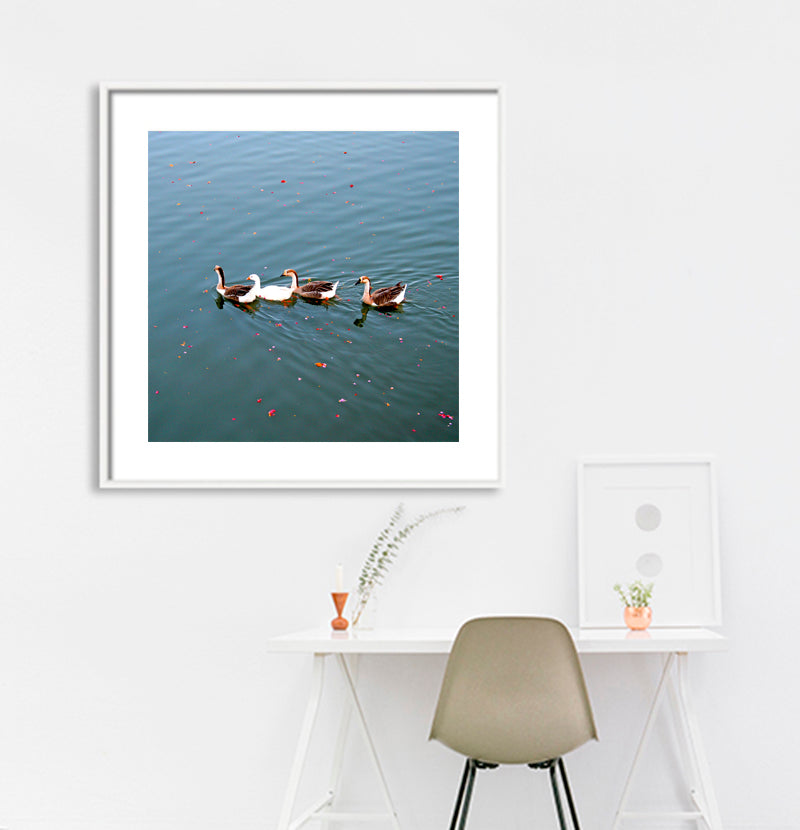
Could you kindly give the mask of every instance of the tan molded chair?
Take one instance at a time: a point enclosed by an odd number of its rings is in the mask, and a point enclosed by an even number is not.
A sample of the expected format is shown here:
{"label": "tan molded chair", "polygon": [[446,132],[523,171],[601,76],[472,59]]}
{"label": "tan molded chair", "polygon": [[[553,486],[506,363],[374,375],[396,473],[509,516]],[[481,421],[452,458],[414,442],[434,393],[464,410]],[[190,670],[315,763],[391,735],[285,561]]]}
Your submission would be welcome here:
{"label": "tan molded chair", "polygon": [[471,620],[463,625],[456,638],[448,660],[430,736],[467,757],[450,829],[461,830],[465,827],[476,771],[504,764],[525,764],[536,769],[548,769],[561,830],[567,830],[555,770],[560,774],[574,830],[580,830],[562,756],[597,736],[591,707],[573,639],[565,626],[555,619],[531,617],[488,617]]}

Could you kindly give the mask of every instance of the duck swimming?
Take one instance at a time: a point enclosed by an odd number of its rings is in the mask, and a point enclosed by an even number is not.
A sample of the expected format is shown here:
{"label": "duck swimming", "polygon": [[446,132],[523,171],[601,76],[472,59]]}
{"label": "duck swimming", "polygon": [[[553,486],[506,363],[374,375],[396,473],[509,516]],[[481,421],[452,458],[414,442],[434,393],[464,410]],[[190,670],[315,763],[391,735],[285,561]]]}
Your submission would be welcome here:
{"label": "duck swimming", "polygon": [[364,284],[364,290],[362,298],[363,303],[374,307],[383,308],[389,308],[398,306],[404,300],[407,284],[402,284],[398,281],[395,285],[388,287],[376,289],[373,293],[371,290],[371,282],[369,276],[363,275],[356,281],[355,285]]}
{"label": "duck swimming", "polygon": [[291,284],[287,286],[270,285],[261,287],[257,294],[261,299],[275,301],[285,301],[291,298],[293,294],[293,287]]}
{"label": "duck swimming", "polygon": [[224,274],[223,270],[221,266],[216,266],[214,270],[218,273],[218,283],[216,287],[217,292],[224,298],[239,303],[250,303],[256,298],[260,289],[260,279],[257,274],[252,274],[247,277],[255,283],[251,286],[237,284],[228,286],[225,285]]}
{"label": "duck swimming", "polygon": [[300,286],[297,273],[294,269],[287,269],[283,272],[282,276],[290,277],[292,281],[292,293],[305,298],[321,300],[326,300],[334,297],[339,283],[338,281],[334,283],[327,281],[323,281],[307,282]]}

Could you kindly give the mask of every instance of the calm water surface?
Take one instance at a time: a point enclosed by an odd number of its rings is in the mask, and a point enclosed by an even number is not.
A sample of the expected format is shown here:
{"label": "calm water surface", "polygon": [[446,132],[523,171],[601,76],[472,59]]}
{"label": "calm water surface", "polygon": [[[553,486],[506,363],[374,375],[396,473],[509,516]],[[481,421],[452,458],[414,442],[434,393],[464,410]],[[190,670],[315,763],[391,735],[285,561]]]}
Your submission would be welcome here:
{"label": "calm water surface", "polygon": [[[458,134],[453,132],[279,132],[249,133],[153,132],[149,139],[149,441],[387,441],[458,441]],[[246,307],[223,301],[216,291],[215,264],[224,267],[227,284],[247,282],[249,273],[259,274],[262,284],[289,284],[280,274],[287,268],[296,269],[301,279],[340,280],[336,299],[321,304],[296,298],[284,304],[259,300]],[[380,311],[361,304],[362,287],[353,285],[362,273],[371,276],[374,288],[407,281],[406,301],[398,310]]]}

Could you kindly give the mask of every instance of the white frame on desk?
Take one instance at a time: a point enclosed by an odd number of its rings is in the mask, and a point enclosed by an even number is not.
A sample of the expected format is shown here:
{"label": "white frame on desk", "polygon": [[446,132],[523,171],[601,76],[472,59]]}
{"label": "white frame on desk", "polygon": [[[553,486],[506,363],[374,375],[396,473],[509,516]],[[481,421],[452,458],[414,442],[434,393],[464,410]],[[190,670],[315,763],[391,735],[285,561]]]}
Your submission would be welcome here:
{"label": "white frame on desk", "polygon": [[[653,598],[653,626],[721,626],[717,491],[715,465],[710,456],[644,457],[604,457],[580,458],[577,471],[578,533],[579,622],[582,628],[623,627],[622,608],[612,589],[616,582],[626,584],[638,578],[656,583]],[[636,511],[655,507],[655,527],[637,526]],[[639,563],[646,558],[661,564],[662,570],[655,575],[639,570]]]}

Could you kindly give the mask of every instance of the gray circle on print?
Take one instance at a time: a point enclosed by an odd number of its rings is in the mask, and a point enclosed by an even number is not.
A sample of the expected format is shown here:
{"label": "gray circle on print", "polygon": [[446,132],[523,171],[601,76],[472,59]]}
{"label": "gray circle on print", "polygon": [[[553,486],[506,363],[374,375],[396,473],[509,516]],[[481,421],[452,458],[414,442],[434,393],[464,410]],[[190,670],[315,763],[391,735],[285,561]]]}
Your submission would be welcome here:
{"label": "gray circle on print", "polygon": [[662,515],[660,509],[656,506],[652,504],[643,504],[636,510],[635,517],[636,524],[642,531],[652,531],[657,529],[661,523]]}
{"label": "gray circle on print", "polygon": [[655,578],[661,573],[663,566],[663,561],[660,556],[654,553],[646,553],[639,557],[636,562],[637,571],[643,576],[647,578]]}

